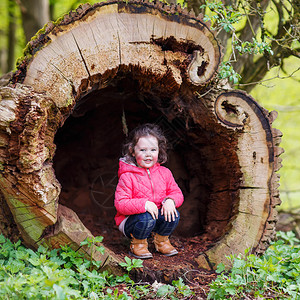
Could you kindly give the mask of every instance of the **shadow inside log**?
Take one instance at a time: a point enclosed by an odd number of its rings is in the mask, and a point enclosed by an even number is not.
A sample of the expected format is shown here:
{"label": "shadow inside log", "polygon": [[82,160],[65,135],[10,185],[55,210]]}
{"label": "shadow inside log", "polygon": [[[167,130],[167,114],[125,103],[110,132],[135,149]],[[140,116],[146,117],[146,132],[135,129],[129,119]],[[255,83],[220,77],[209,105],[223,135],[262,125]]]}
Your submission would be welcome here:
{"label": "shadow inside log", "polygon": [[[179,210],[182,219],[170,240],[179,251],[179,255],[167,259],[159,254],[154,254],[154,260],[145,261],[144,266],[152,271],[156,270],[153,280],[169,281],[177,277],[175,269],[180,273],[197,268],[197,257],[225,235],[236,213],[235,208],[238,200],[239,168],[235,151],[235,138],[232,132],[220,127],[207,111],[201,111],[201,121],[185,114],[175,114],[173,98],[164,96],[159,98],[157,94],[142,93],[139,84],[128,75],[125,77],[118,77],[106,87],[99,90],[95,90],[79,98],[72,112],[55,136],[56,151],[54,159],[54,167],[57,178],[62,186],[59,202],[75,211],[88,229],[95,235],[103,236],[105,245],[121,258],[128,255],[129,240],[123,237],[114,223],[114,194],[117,183],[118,160],[121,155],[121,146],[126,137],[126,133],[140,124],[149,122],[159,124],[167,136],[169,146],[167,167],[170,168],[185,197],[185,202]],[[151,273],[141,274],[150,281]],[[155,251],[150,241],[150,250]],[[172,272],[161,272],[161,270],[172,270]]]}

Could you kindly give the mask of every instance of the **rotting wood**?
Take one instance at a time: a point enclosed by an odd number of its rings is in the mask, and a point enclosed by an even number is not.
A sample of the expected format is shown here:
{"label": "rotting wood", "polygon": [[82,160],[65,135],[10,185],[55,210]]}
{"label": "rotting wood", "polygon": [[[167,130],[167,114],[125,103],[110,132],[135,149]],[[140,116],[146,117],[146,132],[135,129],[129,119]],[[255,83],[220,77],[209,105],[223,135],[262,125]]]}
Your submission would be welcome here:
{"label": "rotting wood", "polygon": [[[119,242],[114,243],[113,238],[120,238],[113,227],[113,189],[120,146],[124,138],[122,121],[129,129],[142,122],[158,122],[167,133],[171,146],[168,163],[185,195],[185,203],[180,210],[181,220],[175,236],[184,256],[173,257],[177,275],[190,268],[213,268],[220,262],[226,262],[225,255],[243,253],[247,247],[254,253],[263,253],[273,236],[276,220],[275,206],[280,204],[278,185],[279,176],[275,173],[281,166],[280,155],[283,151],[279,146],[282,133],[271,126],[277,115],[262,108],[248,95],[240,91],[227,91],[215,77],[221,58],[221,48],[208,24],[177,6],[169,7],[161,3],[109,1],[92,5],[84,4],[55,24],[50,23],[30,42],[25,56],[14,75],[14,84],[0,89],[0,188],[24,241],[33,248],[45,243],[52,247],[67,243],[80,250],[80,241],[92,233],[106,236],[106,256],[97,258],[105,262],[105,267],[119,273],[118,262],[127,252],[118,253]],[[158,269],[146,261],[143,276],[170,280],[169,270],[160,257],[155,257],[162,269]],[[92,193],[98,192],[110,197],[99,202]],[[191,256],[191,248],[198,251]]]}

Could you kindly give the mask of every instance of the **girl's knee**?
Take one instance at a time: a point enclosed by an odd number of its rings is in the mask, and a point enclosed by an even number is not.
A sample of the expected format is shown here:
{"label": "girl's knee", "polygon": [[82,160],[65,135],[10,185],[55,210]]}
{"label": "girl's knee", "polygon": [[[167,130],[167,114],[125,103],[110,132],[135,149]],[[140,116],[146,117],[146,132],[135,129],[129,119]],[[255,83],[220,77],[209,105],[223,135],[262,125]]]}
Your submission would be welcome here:
{"label": "girl's knee", "polygon": [[154,217],[150,216],[152,215],[148,213],[149,215],[145,220],[144,218],[143,222],[147,223],[147,227],[149,228],[153,228],[155,226],[156,222],[156,220],[152,218]]}
{"label": "girl's knee", "polygon": [[152,231],[156,224],[156,219],[155,221],[149,213],[149,217],[146,213],[142,215],[144,216],[140,216],[139,221],[135,223],[133,228],[132,229],[132,233],[135,238],[143,239],[149,237]]}
{"label": "girl's knee", "polygon": [[139,220],[135,223],[138,224],[138,227],[143,227],[148,229],[155,226],[156,222],[156,220],[152,218],[151,214],[148,212],[146,212],[139,215],[138,219]]}
{"label": "girl's knee", "polygon": [[145,222],[148,223],[155,223],[156,221],[149,212],[146,212],[139,215],[139,221]]}

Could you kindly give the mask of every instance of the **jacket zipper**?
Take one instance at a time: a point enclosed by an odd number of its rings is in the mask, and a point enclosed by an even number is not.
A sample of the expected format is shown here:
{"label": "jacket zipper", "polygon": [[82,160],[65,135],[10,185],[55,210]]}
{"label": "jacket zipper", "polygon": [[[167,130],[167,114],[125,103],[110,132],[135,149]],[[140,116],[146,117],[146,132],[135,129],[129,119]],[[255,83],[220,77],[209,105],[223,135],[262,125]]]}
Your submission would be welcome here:
{"label": "jacket zipper", "polygon": [[155,201],[155,194],[154,187],[151,176],[150,170],[147,168],[147,171],[149,179],[151,184],[153,197],[153,201]]}

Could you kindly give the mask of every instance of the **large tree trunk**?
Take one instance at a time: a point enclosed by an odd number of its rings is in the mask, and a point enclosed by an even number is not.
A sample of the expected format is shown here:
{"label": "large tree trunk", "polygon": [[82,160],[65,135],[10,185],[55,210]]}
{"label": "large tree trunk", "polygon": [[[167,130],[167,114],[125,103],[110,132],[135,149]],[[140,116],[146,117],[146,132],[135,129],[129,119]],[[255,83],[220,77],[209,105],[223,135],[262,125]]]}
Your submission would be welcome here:
{"label": "large tree trunk", "polygon": [[163,128],[170,143],[168,166],[172,171],[185,196],[185,204],[180,208],[181,222],[172,238],[181,253],[167,260],[155,254],[155,259],[145,262],[143,276],[165,280],[196,267],[213,268],[220,262],[226,262],[226,255],[244,252],[247,247],[254,253],[263,253],[274,233],[276,214],[274,207],[280,203],[277,187],[278,177],[275,173],[280,167],[279,156],[281,152],[279,145],[281,133],[270,126],[277,113],[269,113],[243,92],[227,90],[214,78],[221,60],[220,47],[213,34],[201,19],[188,14],[178,6],[170,8],[159,3],[139,2],[112,2],[93,5],[84,5],[68,15],[58,24],[49,24],[44,32],[31,42],[27,54],[14,76],[15,85],[1,88],[0,151],[1,174],[0,181],[1,191],[25,243],[36,248],[42,242],[54,247],[67,243],[79,248],[80,242],[88,235],[103,235],[106,254],[100,258],[107,267],[116,269],[118,261],[127,254],[127,246],[113,223],[114,210],[113,199],[120,149],[127,132],[140,123],[155,122]]}

